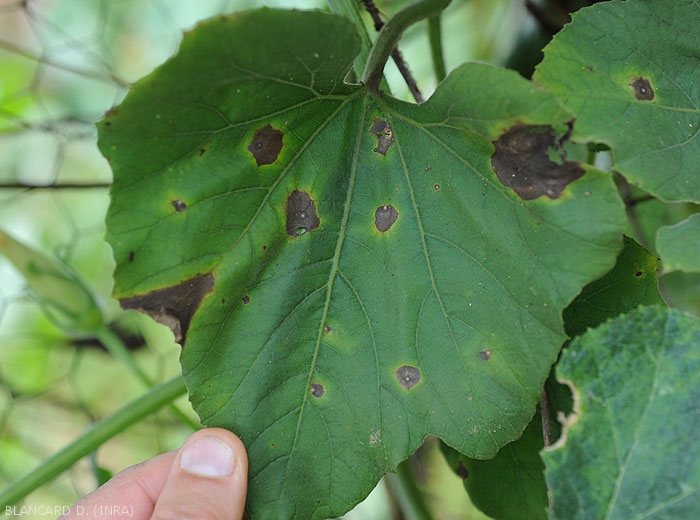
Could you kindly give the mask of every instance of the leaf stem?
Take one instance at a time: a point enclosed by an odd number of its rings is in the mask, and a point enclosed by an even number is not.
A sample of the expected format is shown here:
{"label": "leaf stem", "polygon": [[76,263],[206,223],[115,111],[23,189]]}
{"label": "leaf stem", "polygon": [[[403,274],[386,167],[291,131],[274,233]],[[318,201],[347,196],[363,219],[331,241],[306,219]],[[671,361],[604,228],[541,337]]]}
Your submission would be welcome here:
{"label": "leaf stem", "polygon": [[450,4],[451,0],[421,0],[406,7],[394,15],[382,28],[369,54],[362,77],[361,82],[367,86],[370,91],[378,92],[386,63],[402,34],[409,26],[423,19],[432,17],[438,14]]}
{"label": "leaf stem", "polygon": [[544,385],[540,400],[540,410],[542,426],[543,436],[543,443],[545,448],[551,446],[552,442],[549,403],[546,386]]}
{"label": "leaf stem", "polygon": [[37,488],[50,481],[69,468],[79,460],[90,453],[116,435],[135,423],[158,410],[186,392],[184,380],[180,375],[174,378],[154,387],[148,392],[97,423],[68,445],[55,454],[28,474],[8,486],[0,492],[0,509],[4,510],[8,506],[15,504]]}
{"label": "leaf stem", "polygon": [[428,18],[429,36],[430,46],[434,72],[438,83],[442,82],[446,76],[446,68],[444,60],[442,41],[441,19],[440,14]]}
{"label": "leaf stem", "polygon": [[389,474],[385,475],[386,482],[403,516],[407,520],[433,520],[433,516],[426,506],[423,494],[417,486],[415,482],[415,476],[410,466],[410,458],[398,465],[396,474]]}

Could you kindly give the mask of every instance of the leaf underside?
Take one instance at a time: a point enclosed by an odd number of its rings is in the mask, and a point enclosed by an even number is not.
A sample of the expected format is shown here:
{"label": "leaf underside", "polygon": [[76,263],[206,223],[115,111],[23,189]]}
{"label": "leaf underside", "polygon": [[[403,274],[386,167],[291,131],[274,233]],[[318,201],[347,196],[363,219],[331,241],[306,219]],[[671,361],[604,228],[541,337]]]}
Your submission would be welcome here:
{"label": "leaf underside", "polygon": [[[205,425],[226,427],[238,433],[247,445],[250,459],[249,515],[253,518],[325,518],[341,515],[368,494],[380,477],[413,452],[430,432],[472,458],[487,458],[522,432],[532,416],[545,379],[564,339],[561,311],[585,285],[614,265],[625,216],[610,177],[585,165],[568,164],[561,149],[572,117],[553,97],[512,72],[473,63],[452,73],[429,101],[418,107],[342,82],[361,43],[350,23],[331,14],[263,9],[206,22],[185,37],[178,55],[138,84],[99,126],[99,145],[114,170],[107,236],[116,257],[115,296],[180,331],[184,346],[181,361],[193,404]],[[495,147],[507,144],[505,154],[526,154],[543,168],[525,172],[512,189],[498,179],[518,173],[513,157],[505,166],[491,162]],[[558,166],[583,173],[556,184]],[[524,184],[542,192],[535,197],[518,190]],[[522,150],[525,142],[542,151],[539,155]]]}

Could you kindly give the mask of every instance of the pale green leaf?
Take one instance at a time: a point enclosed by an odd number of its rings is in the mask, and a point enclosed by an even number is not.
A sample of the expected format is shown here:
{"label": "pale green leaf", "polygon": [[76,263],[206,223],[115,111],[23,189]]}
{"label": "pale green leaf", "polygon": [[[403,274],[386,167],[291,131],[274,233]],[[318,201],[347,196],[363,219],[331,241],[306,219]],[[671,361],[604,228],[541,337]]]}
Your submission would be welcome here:
{"label": "pale green leaf", "polygon": [[700,517],[700,321],[682,312],[661,307],[643,307],[638,310],[611,320],[576,339],[564,352],[557,367],[557,378],[570,385],[574,394],[574,413],[566,419],[565,434],[554,447],[543,452],[555,518],[627,520],[646,519],[687,519]]}

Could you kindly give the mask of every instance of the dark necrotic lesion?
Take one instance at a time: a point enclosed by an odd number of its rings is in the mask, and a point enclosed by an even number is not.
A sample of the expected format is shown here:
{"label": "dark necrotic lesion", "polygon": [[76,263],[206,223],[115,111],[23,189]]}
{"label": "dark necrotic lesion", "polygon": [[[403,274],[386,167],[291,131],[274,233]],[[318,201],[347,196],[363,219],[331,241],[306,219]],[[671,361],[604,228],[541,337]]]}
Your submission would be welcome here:
{"label": "dark necrotic lesion", "polygon": [[636,99],[643,101],[649,101],[654,100],[655,96],[654,90],[649,80],[649,79],[641,77],[634,77],[630,84],[634,92]]}
{"label": "dark necrotic lesion", "polygon": [[383,233],[389,230],[397,220],[399,215],[397,210],[392,205],[384,205],[377,208],[375,212],[375,226],[379,231]]}
{"label": "dark necrotic lesion", "polygon": [[251,140],[247,149],[254,157],[258,166],[266,165],[274,163],[278,158],[283,146],[283,133],[279,130],[274,128],[269,123],[255,132]]}
{"label": "dark necrotic lesion", "polygon": [[585,174],[585,170],[576,162],[566,160],[565,142],[568,138],[568,133],[558,140],[551,126],[535,126],[518,124],[510,128],[493,142],[495,152],[491,160],[492,167],[500,182],[514,191],[522,200],[532,200],[544,195],[552,199],[558,198],[569,184]]}
{"label": "dark necrotic lesion", "polygon": [[288,235],[294,237],[304,234],[319,227],[320,223],[320,219],[317,212],[315,203],[307,192],[298,190],[294,190],[287,199],[286,208],[286,230]]}
{"label": "dark necrotic lesion", "polygon": [[419,382],[421,378],[421,372],[416,366],[405,365],[396,370],[395,375],[400,385],[409,390]]}

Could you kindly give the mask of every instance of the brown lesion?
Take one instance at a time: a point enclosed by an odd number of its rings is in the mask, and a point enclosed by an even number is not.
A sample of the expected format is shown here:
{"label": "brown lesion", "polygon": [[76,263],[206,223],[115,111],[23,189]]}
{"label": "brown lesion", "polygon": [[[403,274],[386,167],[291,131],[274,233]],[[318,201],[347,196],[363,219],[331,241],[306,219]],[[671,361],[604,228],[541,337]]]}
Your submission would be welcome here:
{"label": "brown lesion", "polygon": [[320,223],[320,219],[317,212],[315,203],[307,192],[298,190],[294,190],[287,199],[285,211],[286,215],[286,231],[289,236],[294,237],[302,235],[319,227]]}
{"label": "brown lesion", "polygon": [[417,367],[408,365],[404,365],[397,369],[394,374],[400,385],[404,387],[407,390],[409,390],[416,385],[420,381],[421,377],[421,372]]}
{"label": "brown lesion", "polygon": [[283,134],[280,130],[273,128],[269,123],[256,131],[251,140],[247,149],[254,157],[258,166],[273,164],[278,158],[283,146]]}
{"label": "brown lesion", "polygon": [[532,200],[544,195],[552,199],[558,198],[569,184],[583,176],[586,172],[577,162],[567,161],[564,146],[571,131],[571,124],[568,131],[562,138],[557,138],[552,126],[537,126],[517,124],[505,131],[497,140],[492,142],[495,148],[495,152],[491,159],[492,168],[503,185],[513,189],[522,200]]}
{"label": "brown lesion", "polygon": [[174,286],[152,291],[148,293],[120,300],[121,307],[126,310],[136,310],[148,315],[156,321],[170,328],[177,343],[184,345],[185,338],[192,318],[204,299],[214,289],[214,277],[211,273],[201,274]]}
{"label": "brown lesion", "polygon": [[387,151],[394,141],[392,130],[389,125],[385,120],[377,119],[369,131],[376,137],[378,142],[377,147],[372,150],[375,152],[382,155],[386,155]]}
{"label": "brown lesion", "polygon": [[629,84],[632,88],[636,99],[642,101],[651,101],[655,99],[655,93],[653,88],[648,78],[640,77],[634,77]]}
{"label": "brown lesion", "polygon": [[311,393],[314,397],[319,398],[323,397],[325,394],[325,389],[323,385],[319,383],[313,383],[310,389]]}
{"label": "brown lesion", "polygon": [[377,208],[375,212],[375,226],[379,231],[383,233],[389,230],[397,220],[399,215],[396,209],[390,205],[384,205]]}

